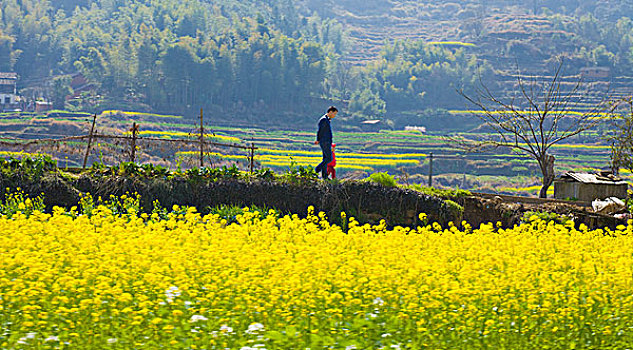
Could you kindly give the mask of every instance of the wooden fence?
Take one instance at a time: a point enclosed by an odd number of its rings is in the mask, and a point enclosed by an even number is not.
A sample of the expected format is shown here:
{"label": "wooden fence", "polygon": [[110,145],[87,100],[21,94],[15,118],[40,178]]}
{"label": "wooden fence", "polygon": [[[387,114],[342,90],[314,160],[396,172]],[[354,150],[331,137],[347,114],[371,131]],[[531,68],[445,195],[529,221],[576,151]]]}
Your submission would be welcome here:
{"label": "wooden fence", "polygon": [[31,145],[47,143],[59,143],[73,141],[87,141],[82,168],[86,168],[88,160],[94,141],[101,139],[108,140],[121,140],[129,142],[129,162],[136,162],[136,153],[138,141],[142,140],[160,143],[178,144],[185,144],[198,146],[199,152],[199,166],[204,168],[204,158],[206,151],[210,146],[237,149],[247,151],[250,171],[252,173],[254,169],[254,162],[255,152],[258,148],[252,142],[249,146],[215,142],[208,140],[204,130],[203,112],[201,108],[200,113],[200,126],[195,139],[175,138],[167,139],[163,138],[139,136],[140,125],[135,122],[132,123],[129,135],[122,135],[100,134],[95,131],[97,117],[94,113],[89,134],[56,138],[25,139],[15,138],[0,141],[0,146],[20,147],[23,149]]}

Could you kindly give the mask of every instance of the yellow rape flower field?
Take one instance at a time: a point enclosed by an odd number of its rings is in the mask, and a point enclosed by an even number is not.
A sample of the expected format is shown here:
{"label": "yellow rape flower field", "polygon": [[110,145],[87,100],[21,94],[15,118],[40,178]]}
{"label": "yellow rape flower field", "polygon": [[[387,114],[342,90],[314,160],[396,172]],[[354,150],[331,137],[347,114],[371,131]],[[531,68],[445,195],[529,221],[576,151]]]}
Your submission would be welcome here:
{"label": "yellow rape flower field", "polygon": [[342,214],[345,230],[326,221],[323,214],[302,217],[270,215],[263,219],[251,211],[237,217],[238,223],[228,224],[216,215],[201,216],[194,209],[178,210],[163,217],[133,212],[116,215],[102,205],[86,216],[56,208],[52,214],[36,213],[0,217],[0,343],[2,349],[346,349],[569,349],[578,348],[623,349],[633,344],[633,224],[614,231],[592,231],[540,221],[535,215],[531,222],[506,230],[489,224],[475,229],[440,228],[437,224],[412,229],[362,225]]}

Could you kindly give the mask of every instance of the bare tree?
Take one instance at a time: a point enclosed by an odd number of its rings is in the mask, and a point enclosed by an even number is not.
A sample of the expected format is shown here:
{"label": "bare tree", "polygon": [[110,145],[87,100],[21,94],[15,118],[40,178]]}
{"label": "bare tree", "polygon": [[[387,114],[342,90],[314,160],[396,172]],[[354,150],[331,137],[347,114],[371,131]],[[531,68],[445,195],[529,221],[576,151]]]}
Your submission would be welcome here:
{"label": "bare tree", "polygon": [[352,91],[357,82],[359,76],[354,67],[351,63],[337,60],[329,67],[328,78],[323,82],[325,90],[331,94],[333,93],[343,100],[349,100]]}
{"label": "bare tree", "polygon": [[517,74],[516,92],[513,97],[506,98],[496,97],[481,80],[472,97],[460,90],[460,94],[481,111],[480,117],[493,131],[493,136],[485,140],[460,140],[462,148],[473,150],[480,150],[490,147],[505,147],[522,153],[537,161],[542,174],[542,186],[539,194],[539,198],[546,198],[548,189],[554,180],[554,166],[555,158],[550,152],[553,145],[592,128],[600,121],[599,117],[608,110],[610,105],[606,93],[596,101],[591,99],[591,87],[584,83],[579,79],[571,83],[564,83],[561,73],[563,65],[562,59],[554,70],[553,76],[539,78],[532,76],[524,77],[521,73]]}
{"label": "bare tree", "polygon": [[478,5],[475,9],[471,10],[470,14],[471,14],[470,18],[466,18],[460,25],[460,29],[466,32],[471,34],[472,38],[477,39],[481,38],[485,31],[486,31],[487,25],[485,9],[483,5]]}
{"label": "bare tree", "polygon": [[613,174],[618,174],[621,167],[633,172],[633,96],[622,98],[613,102],[613,115],[611,119],[614,125],[609,129],[610,131],[606,138],[610,145],[611,151],[611,166]]}

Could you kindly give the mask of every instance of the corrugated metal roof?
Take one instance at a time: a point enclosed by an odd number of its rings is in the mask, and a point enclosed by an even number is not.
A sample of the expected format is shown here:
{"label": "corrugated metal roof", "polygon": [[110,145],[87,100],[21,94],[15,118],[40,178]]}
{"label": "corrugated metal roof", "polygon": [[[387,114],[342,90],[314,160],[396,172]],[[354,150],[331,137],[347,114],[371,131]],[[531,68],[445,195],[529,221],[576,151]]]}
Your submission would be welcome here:
{"label": "corrugated metal roof", "polygon": [[612,177],[602,176],[598,174],[583,173],[569,172],[564,173],[566,174],[561,175],[561,179],[570,178],[575,180],[579,182],[590,184],[606,184],[615,185],[626,184],[627,182],[612,175],[610,176]]}
{"label": "corrugated metal roof", "polygon": [[16,84],[16,80],[6,79],[2,79],[0,76],[0,85],[10,85],[12,86]]}
{"label": "corrugated metal roof", "polygon": [[17,73],[9,72],[0,72],[0,79],[11,79],[16,80],[17,78]]}

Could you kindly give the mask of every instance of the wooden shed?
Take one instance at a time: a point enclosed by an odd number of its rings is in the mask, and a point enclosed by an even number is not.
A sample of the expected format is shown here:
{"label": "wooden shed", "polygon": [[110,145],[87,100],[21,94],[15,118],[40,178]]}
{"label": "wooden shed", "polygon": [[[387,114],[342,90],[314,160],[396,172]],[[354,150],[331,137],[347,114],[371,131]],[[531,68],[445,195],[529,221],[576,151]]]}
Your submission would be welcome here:
{"label": "wooden shed", "polygon": [[596,199],[604,199],[610,197],[616,197],[622,199],[627,198],[628,183],[610,173],[604,172],[597,174],[571,172],[567,172],[554,181],[554,197],[558,199],[573,199],[586,202],[590,202]]}

